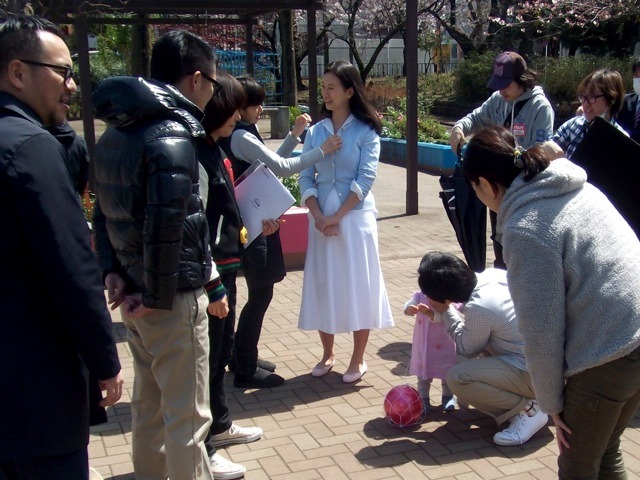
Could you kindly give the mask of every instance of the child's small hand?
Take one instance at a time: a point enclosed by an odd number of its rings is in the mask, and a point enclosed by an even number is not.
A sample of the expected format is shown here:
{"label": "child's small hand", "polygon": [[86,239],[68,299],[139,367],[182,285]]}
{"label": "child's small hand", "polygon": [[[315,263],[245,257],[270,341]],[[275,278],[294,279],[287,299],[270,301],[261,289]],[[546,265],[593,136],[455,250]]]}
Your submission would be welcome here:
{"label": "child's small hand", "polygon": [[418,309],[417,305],[410,305],[406,308],[404,313],[407,315],[414,316],[418,313]]}
{"label": "child's small hand", "polygon": [[419,312],[425,315],[432,321],[434,320],[435,313],[434,312],[428,305],[421,303],[417,306],[418,313]]}

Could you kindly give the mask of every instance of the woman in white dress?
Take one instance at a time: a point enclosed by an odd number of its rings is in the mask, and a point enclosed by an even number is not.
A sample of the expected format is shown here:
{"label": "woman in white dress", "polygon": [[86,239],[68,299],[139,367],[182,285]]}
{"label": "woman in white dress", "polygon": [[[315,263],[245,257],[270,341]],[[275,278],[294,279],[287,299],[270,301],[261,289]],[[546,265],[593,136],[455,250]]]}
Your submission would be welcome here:
{"label": "woman in white dress", "polygon": [[338,61],[329,65],[323,77],[322,95],[324,103],[322,109],[325,118],[309,130],[305,139],[303,153],[322,144],[327,137],[337,133],[342,139],[341,148],[314,165],[302,171],[299,179],[303,204],[309,208],[309,242],[305,265],[299,327],[304,330],[318,330],[323,349],[323,356],[311,373],[315,377],[326,375],[334,365],[334,334],[353,332],[354,346],[350,362],[342,378],[345,383],[357,382],[367,370],[364,356],[370,330],[390,327],[394,325],[379,261],[375,202],[370,190],[375,179],[380,148],[379,136],[381,123],[374,109],[367,102],[362,81],[356,68],[348,62]]}

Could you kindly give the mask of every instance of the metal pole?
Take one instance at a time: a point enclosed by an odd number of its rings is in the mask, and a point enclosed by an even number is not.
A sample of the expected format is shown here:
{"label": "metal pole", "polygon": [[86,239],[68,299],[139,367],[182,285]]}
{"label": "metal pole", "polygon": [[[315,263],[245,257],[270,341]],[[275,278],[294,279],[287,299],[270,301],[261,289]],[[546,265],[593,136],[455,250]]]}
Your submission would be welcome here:
{"label": "metal pole", "polygon": [[[88,39],[88,31],[86,15],[78,15],[75,19],[75,24],[78,52],[78,61],[80,76],[80,84],[82,115],[82,119],[84,132],[84,138],[88,148],[90,159],[93,160],[95,147],[95,133],[92,100],[91,102],[92,91],[90,77],[90,61]],[[93,189],[93,163],[91,160],[89,168],[89,189]]]}
{"label": "metal pole", "polygon": [[317,90],[318,86],[317,77],[317,50],[316,39],[317,35],[316,26],[316,9],[307,9],[308,55],[308,61],[309,71],[308,75],[309,101],[309,105],[310,115],[314,121],[318,120],[318,115],[319,113],[317,101]]}
{"label": "metal pole", "polygon": [[254,74],[254,62],[253,45],[253,41],[252,30],[253,22],[249,21],[250,22],[245,23],[245,36],[246,66],[247,74],[253,76]]}
{"label": "metal pole", "polygon": [[418,214],[418,171],[417,146],[418,94],[418,73],[417,56],[418,46],[417,23],[417,0],[406,0],[407,35],[406,56],[406,87],[407,109],[406,115],[407,123],[406,198],[406,215]]}

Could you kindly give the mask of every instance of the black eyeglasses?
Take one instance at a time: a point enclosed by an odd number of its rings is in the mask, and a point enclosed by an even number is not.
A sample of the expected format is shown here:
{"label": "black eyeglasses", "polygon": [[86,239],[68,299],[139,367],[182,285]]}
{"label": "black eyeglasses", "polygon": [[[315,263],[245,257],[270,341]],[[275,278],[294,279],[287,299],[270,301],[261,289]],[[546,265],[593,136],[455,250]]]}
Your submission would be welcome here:
{"label": "black eyeglasses", "polygon": [[222,85],[214,79],[201,71],[201,74],[204,78],[212,83],[214,88],[213,95],[214,96],[218,94],[222,88]]}
{"label": "black eyeglasses", "polygon": [[596,103],[597,99],[605,96],[601,94],[602,95],[582,96],[578,96],[579,101],[582,103],[586,103],[591,105]]}
{"label": "black eyeglasses", "polygon": [[51,69],[62,76],[64,80],[65,86],[73,77],[73,71],[71,67],[63,65],[57,65],[28,60],[19,59],[20,62],[31,65],[35,66],[46,67]]}

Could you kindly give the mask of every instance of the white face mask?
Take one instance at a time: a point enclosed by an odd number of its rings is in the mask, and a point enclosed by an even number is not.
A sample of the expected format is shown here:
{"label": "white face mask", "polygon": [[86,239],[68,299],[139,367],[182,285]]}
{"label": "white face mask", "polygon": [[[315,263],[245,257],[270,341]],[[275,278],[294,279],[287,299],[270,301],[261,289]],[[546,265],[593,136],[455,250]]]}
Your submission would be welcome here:
{"label": "white face mask", "polygon": [[640,78],[633,78],[633,87],[636,94],[640,95]]}

